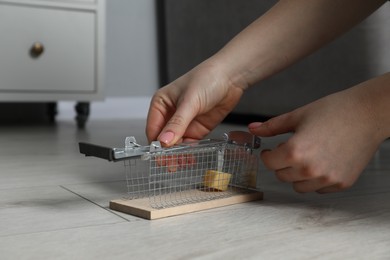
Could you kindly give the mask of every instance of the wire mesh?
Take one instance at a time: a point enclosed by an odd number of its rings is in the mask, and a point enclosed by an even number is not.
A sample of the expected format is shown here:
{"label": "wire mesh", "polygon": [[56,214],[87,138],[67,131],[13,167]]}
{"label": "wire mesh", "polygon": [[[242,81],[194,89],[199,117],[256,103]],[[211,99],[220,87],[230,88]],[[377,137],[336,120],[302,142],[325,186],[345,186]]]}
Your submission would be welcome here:
{"label": "wire mesh", "polygon": [[124,161],[124,165],[128,191],[128,199],[149,198],[150,206],[157,209],[171,207],[205,201],[221,198],[228,197],[238,192],[247,192],[247,188],[256,188],[257,165],[255,156],[252,154],[252,150],[246,147],[223,142],[207,146],[197,145],[185,149],[157,152],[144,157],[132,158]]}

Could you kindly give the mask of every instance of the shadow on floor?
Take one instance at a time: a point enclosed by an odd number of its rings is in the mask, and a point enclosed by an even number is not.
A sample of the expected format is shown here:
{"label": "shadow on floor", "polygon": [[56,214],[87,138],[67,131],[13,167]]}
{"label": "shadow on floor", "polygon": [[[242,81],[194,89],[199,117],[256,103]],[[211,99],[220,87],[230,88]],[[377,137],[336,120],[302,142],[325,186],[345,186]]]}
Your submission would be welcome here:
{"label": "shadow on floor", "polygon": [[57,113],[56,102],[51,102],[49,103],[0,103],[0,126],[18,126],[51,125],[55,126],[55,117]]}

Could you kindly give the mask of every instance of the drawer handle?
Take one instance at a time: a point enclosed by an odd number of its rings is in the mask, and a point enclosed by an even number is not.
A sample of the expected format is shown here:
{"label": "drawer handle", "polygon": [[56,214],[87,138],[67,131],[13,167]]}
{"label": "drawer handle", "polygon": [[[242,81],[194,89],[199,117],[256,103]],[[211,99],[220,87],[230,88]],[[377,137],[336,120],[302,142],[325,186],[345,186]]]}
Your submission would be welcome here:
{"label": "drawer handle", "polygon": [[43,44],[39,42],[35,42],[32,46],[30,50],[30,54],[32,58],[39,58],[37,57],[41,56],[44,51],[44,49],[45,49]]}

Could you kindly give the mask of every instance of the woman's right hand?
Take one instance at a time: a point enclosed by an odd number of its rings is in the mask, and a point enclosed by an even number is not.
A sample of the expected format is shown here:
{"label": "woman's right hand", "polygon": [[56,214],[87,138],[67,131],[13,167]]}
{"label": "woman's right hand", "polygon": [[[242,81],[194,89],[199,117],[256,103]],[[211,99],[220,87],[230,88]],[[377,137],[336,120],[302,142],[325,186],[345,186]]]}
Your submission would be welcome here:
{"label": "woman's right hand", "polygon": [[149,141],[158,140],[168,147],[184,140],[200,140],[219,124],[236,105],[241,97],[246,86],[233,81],[225,71],[210,60],[207,60],[184,75],[156,92],[153,97],[150,106],[147,120],[146,133]]}

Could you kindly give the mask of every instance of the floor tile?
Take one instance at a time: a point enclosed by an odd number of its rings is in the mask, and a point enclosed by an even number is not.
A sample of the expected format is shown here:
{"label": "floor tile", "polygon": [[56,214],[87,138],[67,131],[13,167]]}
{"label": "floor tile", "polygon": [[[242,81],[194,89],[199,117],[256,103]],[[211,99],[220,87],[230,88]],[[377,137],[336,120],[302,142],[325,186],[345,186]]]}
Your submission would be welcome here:
{"label": "floor tile", "polygon": [[70,191],[75,193],[90,201],[91,201],[104,208],[111,211],[116,214],[130,221],[140,220],[139,218],[130,215],[115,211],[109,209],[109,203],[111,200],[118,199],[126,198],[127,194],[126,181],[117,181],[113,182],[105,182],[95,183],[66,185],[63,187]]}
{"label": "floor tile", "polygon": [[390,252],[388,245],[390,238],[390,232],[382,232],[390,226],[389,205],[381,206],[390,199],[390,193],[380,195],[363,196],[360,201],[348,200],[291,204],[276,203],[266,201],[258,203],[245,203],[228,211],[219,211],[190,214],[153,221],[141,221],[84,227],[4,237],[0,237],[0,248],[5,259],[39,258],[78,259],[140,259],[198,259],[236,259],[241,257],[245,259],[274,258],[307,259],[348,258],[356,256],[363,258],[381,258]]}
{"label": "floor tile", "polygon": [[[390,233],[385,231],[390,228],[390,141],[384,142],[354,186],[345,192],[325,195],[295,193],[289,184],[279,182],[272,173],[262,166],[259,187],[266,194],[263,201],[246,203],[152,221],[108,210],[109,200],[124,196],[126,192],[124,169],[123,165],[81,155],[78,150],[78,142],[82,141],[113,147],[122,147],[125,136],[135,136],[140,144],[147,144],[144,132],[145,120],[130,120],[90,120],[85,130],[77,130],[73,121],[61,121],[55,126],[1,126],[0,131],[0,229],[0,259],[193,259],[278,259],[282,258],[299,259],[340,259],[367,258],[386,259],[390,254]],[[223,124],[211,133],[210,137],[221,138],[223,133],[233,130],[246,130],[246,126]],[[263,139],[263,148],[271,148],[286,140],[289,135]]]}
{"label": "floor tile", "polygon": [[123,222],[123,219],[96,205],[58,186],[52,186],[50,187],[40,187],[0,190],[0,236],[6,236],[55,230],[86,226]]}

